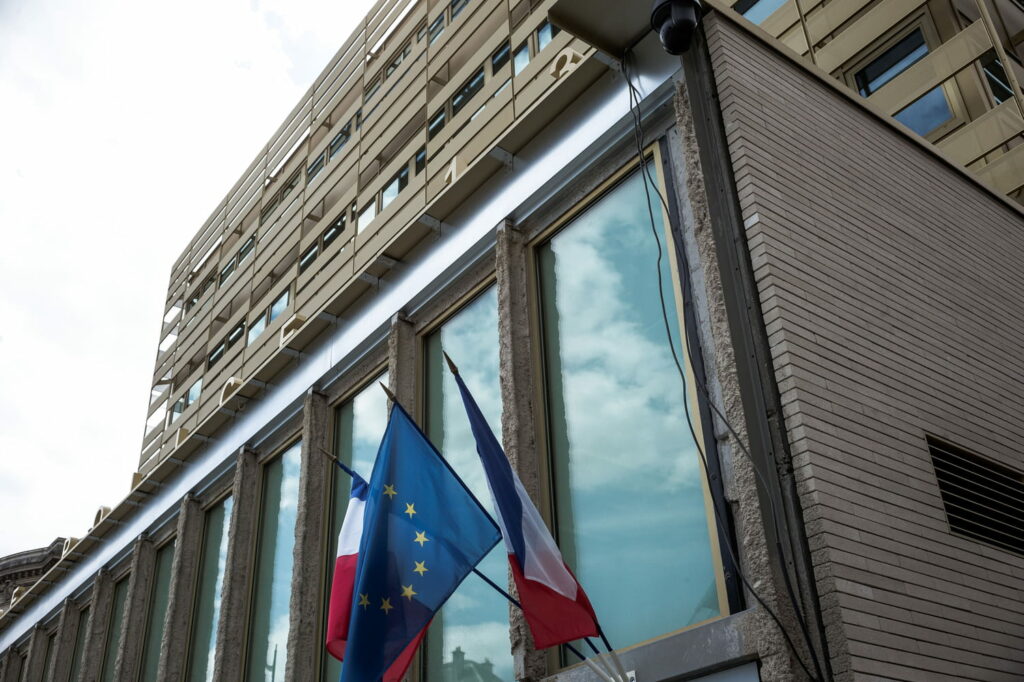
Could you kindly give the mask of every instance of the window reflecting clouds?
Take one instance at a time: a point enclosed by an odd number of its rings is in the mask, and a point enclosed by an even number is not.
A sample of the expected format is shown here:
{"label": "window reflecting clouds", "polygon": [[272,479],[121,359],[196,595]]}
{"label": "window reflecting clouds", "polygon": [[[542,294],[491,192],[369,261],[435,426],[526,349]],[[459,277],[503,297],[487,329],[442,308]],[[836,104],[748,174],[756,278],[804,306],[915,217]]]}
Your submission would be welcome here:
{"label": "window reflecting clouds", "polygon": [[204,541],[190,644],[189,680],[212,682],[213,676],[217,626],[221,607],[222,589],[226,566],[229,522],[234,499],[228,497],[208,510],[206,514]]}
{"label": "window reflecting clouds", "polygon": [[[451,355],[496,435],[501,439],[500,422],[501,410],[497,299],[496,287],[491,287],[449,320],[427,340],[427,434],[488,511],[492,510],[491,499],[462,401],[455,381],[444,362],[442,349]],[[470,574],[435,618],[427,639],[427,666],[429,682],[493,682],[513,680],[508,621],[509,611],[506,601],[477,576]],[[502,586],[507,582],[507,553],[500,542],[477,567],[483,573]]]}
{"label": "window reflecting clouds", "polygon": [[[559,545],[584,586],[614,647],[628,646],[720,614],[716,570],[710,542],[704,489],[698,456],[685,420],[683,391],[666,339],[657,289],[656,254],[641,175],[634,173],[576,218],[539,250],[541,304],[544,333],[549,442],[554,467]],[[676,348],[680,350],[671,274],[666,261],[663,276]],[[654,210],[660,232],[665,234],[659,209]]]}
{"label": "window reflecting clouds", "polygon": [[283,680],[287,656],[287,643],[289,628],[289,612],[294,540],[300,466],[300,443],[296,443],[285,452],[264,467],[264,481],[261,522],[258,544],[256,581],[252,596],[252,618],[250,626],[247,681],[279,682]]}

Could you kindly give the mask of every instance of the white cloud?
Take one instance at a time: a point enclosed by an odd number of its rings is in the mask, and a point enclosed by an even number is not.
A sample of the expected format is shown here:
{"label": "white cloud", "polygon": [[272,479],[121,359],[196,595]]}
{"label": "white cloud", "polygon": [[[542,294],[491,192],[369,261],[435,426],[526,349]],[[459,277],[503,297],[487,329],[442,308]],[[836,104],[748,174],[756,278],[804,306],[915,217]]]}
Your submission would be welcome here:
{"label": "white cloud", "polygon": [[0,537],[0,555],[44,545],[58,535],[82,535],[99,504],[115,505],[126,493],[137,462],[167,281],[173,261],[371,6],[367,0],[336,3],[230,0],[213,3],[188,0],[171,5],[108,0],[87,3],[45,0],[33,3],[0,3],[0,143],[4,160],[0,167],[0,518],[8,520]]}

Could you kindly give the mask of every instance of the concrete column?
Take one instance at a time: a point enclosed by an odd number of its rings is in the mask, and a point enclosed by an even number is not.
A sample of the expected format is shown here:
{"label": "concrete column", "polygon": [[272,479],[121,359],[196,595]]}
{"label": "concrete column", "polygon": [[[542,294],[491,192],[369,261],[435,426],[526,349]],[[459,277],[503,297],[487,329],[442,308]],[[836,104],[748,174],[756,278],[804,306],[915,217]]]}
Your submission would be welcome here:
{"label": "concrete column", "polygon": [[400,313],[392,317],[388,345],[388,365],[390,389],[410,414],[414,416],[417,402],[417,343],[413,323],[406,317]]}
{"label": "concrete column", "polygon": [[48,637],[48,633],[43,629],[41,625],[37,624],[33,629],[29,642],[26,661],[27,670],[23,671],[22,678],[27,682],[41,682],[43,678],[47,651]]}
{"label": "concrete column", "polygon": [[229,528],[227,556],[220,615],[217,632],[214,672],[214,679],[225,682],[241,682],[244,672],[243,654],[248,626],[248,603],[254,570],[253,561],[253,548],[257,538],[260,473],[256,452],[242,448],[237,457],[232,493],[234,499]]}
{"label": "concrete column", "polygon": [[[525,489],[535,501],[542,498],[539,457],[537,452],[534,401],[536,381],[533,362],[534,341],[530,335],[531,317],[528,296],[529,273],[526,241],[508,221],[497,230],[496,258],[502,410],[502,444]],[[536,650],[525,618],[518,608],[510,605],[510,628],[515,677],[519,680],[539,680],[547,675],[546,655]],[[508,578],[510,593],[518,597],[510,572]]]}
{"label": "concrete column", "polygon": [[5,661],[0,666],[0,682],[20,682],[23,659],[18,651],[12,647],[8,650]]}
{"label": "concrete column", "polygon": [[194,496],[188,495],[181,502],[177,526],[176,541],[171,571],[168,607],[163,632],[157,676],[157,682],[178,682],[183,679],[187,663],[189,634],[193,607],[195,600],[196,580],[201,557],[205,517],[201,506]]}
{"label": "concrete column", "polygon": [[69,599],[65,599],[59,616],[56,636],[54,644],[55,649],[53,657],[54,663],[49,675],[45,678],[45,682],[67,682],[70,672],[78,630],[87,625],[80,617],[80,609]]}
{"label": "concrete column", "polygon": [[321,626],[324,603],[323,593],[325,558],[324,550],[329,521],[328,493],[331,479],[329,470],[330,462],[324,453],[330,447],[330,410],[326,397],[311,388],[304,399],[301,450],[301,461],[293,559],[286,680],[313,680],[317,678],[319,658],[323,649]]}
{"label": "concrete column", "polygon": [[152,590],[155,568],[155,547],[152,541],[146,537],[140,537],[135,541],[122,624],[121,637],[118,646],[113,678],[120,681],[134,680],[138,678],[142,651],[146,634],[149,602]]}
{"label": "concrete column", "polygon": [[[101,569],[96,575],[91,593],[91,604],[86,629],[80,669],[78,679],[71,682],[95,682],[99,677],[103,662],[106,639],[113,603],[113,580],[107,569]],[[79,627],[84,626],[79,622]]]}

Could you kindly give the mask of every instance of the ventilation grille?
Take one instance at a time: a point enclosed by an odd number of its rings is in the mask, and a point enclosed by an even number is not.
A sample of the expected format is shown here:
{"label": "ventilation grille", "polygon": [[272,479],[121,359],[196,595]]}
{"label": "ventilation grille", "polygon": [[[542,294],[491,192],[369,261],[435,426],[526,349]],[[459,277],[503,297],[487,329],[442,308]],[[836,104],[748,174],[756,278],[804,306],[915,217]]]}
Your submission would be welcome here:
{"label": "ventilation grille", "polygon": [[954,533],[985,542],[1015,553],[1024,554],[1024,473],[1000,465],[950,445],[929,439],[929,446],[949,524]]}

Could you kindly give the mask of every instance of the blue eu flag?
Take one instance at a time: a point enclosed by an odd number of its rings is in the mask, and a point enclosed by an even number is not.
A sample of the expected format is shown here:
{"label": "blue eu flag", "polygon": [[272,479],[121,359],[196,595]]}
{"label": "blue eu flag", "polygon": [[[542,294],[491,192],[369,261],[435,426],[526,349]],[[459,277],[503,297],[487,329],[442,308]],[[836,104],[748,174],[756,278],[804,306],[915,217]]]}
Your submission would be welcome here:
{"label": "blue eu flag", "polygon": [[491,518],[399,404],[395,403],[372,471],[366,503],[342,682],[367,682],[380,680],[391,664],[418,635],[461,582],[500,539],[500,532]]}

